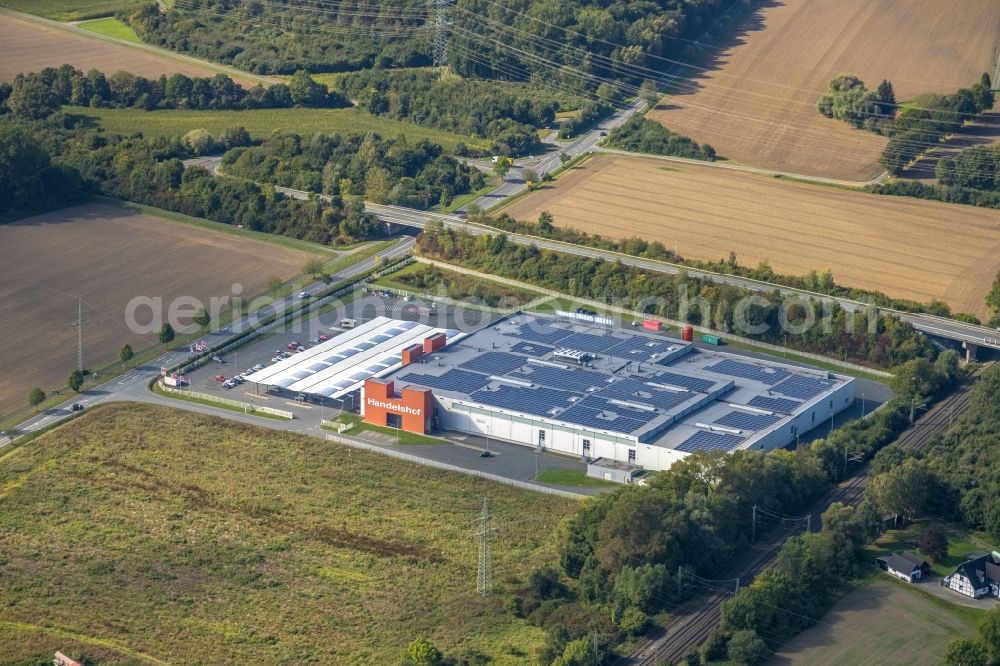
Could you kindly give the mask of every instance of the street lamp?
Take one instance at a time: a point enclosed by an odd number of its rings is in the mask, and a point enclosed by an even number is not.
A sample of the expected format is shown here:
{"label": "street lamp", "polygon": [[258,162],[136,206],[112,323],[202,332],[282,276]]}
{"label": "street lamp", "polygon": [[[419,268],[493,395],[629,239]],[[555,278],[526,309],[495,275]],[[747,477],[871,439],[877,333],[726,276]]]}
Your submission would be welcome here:
{"label": "street lamp", "polygon": [[862,402],[862,419],[865,415],[865,394],[863,393],[861,394]]}

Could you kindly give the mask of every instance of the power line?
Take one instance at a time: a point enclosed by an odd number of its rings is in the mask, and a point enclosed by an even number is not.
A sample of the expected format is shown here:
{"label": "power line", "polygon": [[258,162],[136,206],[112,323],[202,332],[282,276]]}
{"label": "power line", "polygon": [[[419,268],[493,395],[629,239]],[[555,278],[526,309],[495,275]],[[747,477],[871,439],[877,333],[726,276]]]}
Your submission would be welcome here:
{"label": "power line", "polygon": [[488,499],[484,498],[482,512],[477,520],[478,524],[478,555],[477,590],[480,595],[487,596],[492,592],[493,586],[492,534],[493,530],[492,521],[492,514],[488,504]]}

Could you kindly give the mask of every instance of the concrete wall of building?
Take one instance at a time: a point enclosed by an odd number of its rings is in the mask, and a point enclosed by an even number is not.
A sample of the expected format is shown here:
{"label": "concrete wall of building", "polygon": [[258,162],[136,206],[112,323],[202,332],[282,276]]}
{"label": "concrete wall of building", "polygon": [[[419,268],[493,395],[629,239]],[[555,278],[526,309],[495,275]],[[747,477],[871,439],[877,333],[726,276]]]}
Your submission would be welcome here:
{"label": "concrete wall of building", "polygon": [[[628,462],[628,451],[636,447],[635,441],[597,432],[587,432],[528,415],[518,415],[499,410],[485,410],[442,396],[435,396],[435,413],[441,428],[491,437],[532,447],[543,445],[545,449],[575,456],[585,455],[589,458],[605,457]],[[544,437],[540,436],[539,432],[544,432]]]}
{"label": "concrete wall of building", "polygon": [[[544,448],[569,455],[593,458],[603,457],[639,465],[649,470],[664,470],[690,454],[666,447],[638,443],[636,439],[575,429],[533,416],[509,414],[502,410],[477,408],[444,396],[434,396],[434,410],[440,428],[500,439],[533,447],[539,446],[542,440],[538,433],[544,431]],[[764,433],[752,442],[749,448],[756,450],[771,450],[789,445],[797,439],[793,426],[798,426],[798,436],[802,438],[810,429],[828,425],[830,417],[850,407],[854,399],[853,381],[840,387],[830,394],[813,400],[806,411],[791,421]],[[585,451],[585,441],[590,445]]]}
{"label": "concrete wall of building", "polygon": [[832,393],[813,399],[806,407],[804,411],[789,421],[759,435],[746,448],[753,450],[761,450],[768,451],[787,446],[795,442],[797,437],[801,438],[815,428],[824,427],[829,428],[831,417],[851,407],[854,401],[854,384],[853,380],[835,389]]}

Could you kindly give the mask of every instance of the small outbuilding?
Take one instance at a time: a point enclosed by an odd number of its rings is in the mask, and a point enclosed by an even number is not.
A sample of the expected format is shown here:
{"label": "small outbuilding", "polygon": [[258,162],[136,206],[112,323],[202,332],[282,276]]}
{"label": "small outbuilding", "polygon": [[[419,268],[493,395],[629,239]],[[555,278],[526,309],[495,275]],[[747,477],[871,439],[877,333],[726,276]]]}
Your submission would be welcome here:
{"label": "small outbuilding", "polygon": [[876,562],[879,568],[896,577],[909,583],[922,579],[929,570],[929,566],[926,561],[909,553],[893,553],[877,558]]}
{"label": "small outbuilding", "polygon": [[607,458],[598,458],[587,462],[587,476],[591,477],[624,484],[637,483],[640,476],[645,474],[644,468],[640,466]]}

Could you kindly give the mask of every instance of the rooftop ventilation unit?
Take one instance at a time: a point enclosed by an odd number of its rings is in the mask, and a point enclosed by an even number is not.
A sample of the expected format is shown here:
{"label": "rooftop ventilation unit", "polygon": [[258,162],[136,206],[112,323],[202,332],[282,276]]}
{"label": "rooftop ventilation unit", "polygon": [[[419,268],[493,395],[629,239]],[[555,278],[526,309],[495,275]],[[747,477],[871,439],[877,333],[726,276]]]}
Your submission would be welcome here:
{"label": "rooftop ventilation unit", "polygon": [[726,427],[712,424],[699,423],[693,424],[697,427],[709,430],[715,432],[722,432],[737,435],[741,434],[742,430],[739,429]]}

